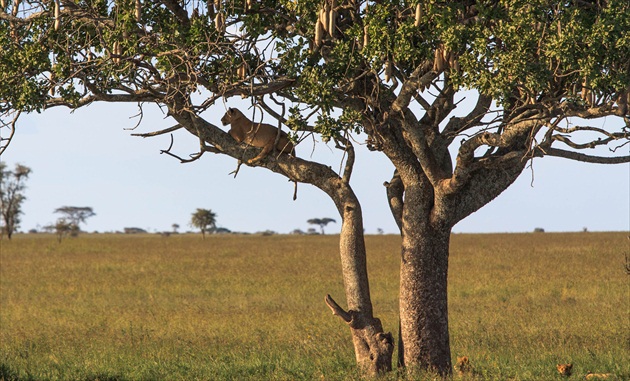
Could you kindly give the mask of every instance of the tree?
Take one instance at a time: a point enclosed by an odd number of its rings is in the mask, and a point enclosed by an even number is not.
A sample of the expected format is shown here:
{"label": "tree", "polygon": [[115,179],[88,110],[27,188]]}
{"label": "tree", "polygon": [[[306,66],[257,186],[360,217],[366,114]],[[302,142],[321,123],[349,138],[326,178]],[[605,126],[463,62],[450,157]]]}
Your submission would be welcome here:
{"label": "tree", "polygon": [[53,227],[54,232],[57,236],[58,242],[61,243],[62,239],[69,234],[73,236],[78,235],[78,226],[70,222],[63,218],[59,218]]}
{"label": "tree", "polygon": [[0,212],[2,219],[2,224],[0,227],[0,239],[6,234],[8,239],[11,239],[12,235],[17,229],[20,223],[20,214],[22,214],[22,204],[26,198],[24,192],[26,187],[25,183],[32,170],[24,165],[16,164],[14,171],[8,170],[5,162],[0,162]]}
{"label": "tree", "polygon": [[179,233],[177,231],[180,227],[180,225],[176,223],[173,223],[172,226],[174,235],[175,234]]}
{"label": "tree", "polygon": [[195,213],[192,214],[191,222],[191,226],[198,228],[201,232],[204,239],[205,239],[205,231],[214,231],[216,228],[216,214],[211,211],[212,210],[198,208]]}
{"label": "tree", "polygon": [[[137,136],[150,137],[183,129],[199,139],[200,150],[182,162],[200,159],[206,153],[226,154],[246,163],[261,151],[238,142],[205,118],[205,111],[221,112],[222,103],[245,97],[263,115],[289,127],[296,144],[311,136],[345,153],[339,171],[311,160],[275,153],[253,164],[320,189],[335,203],[341,217],[340,252],[348,312],[327,296],[327,305],[349,325],[359,367],[369,373],[391,370],[393,339],[374,315],[369,291],[361,206],[350,183],[355,158],[354,143],[365,133],[369,149],[382,152],[397,170],[386,184],[387,198],[401,234],[399,365],[451,373],[448,325],[447,280],[450,231],[456,223],[490,202],[513,183],[532,159],[549,156],[600,164],[628,163],[630,158],[619,148],[629,143],[630,45],[626,32],[630,29],[629,4],[624,0],[599,2],[505,1],[380,1],[287,0],[193,2],[162,0],[155,3],[86,0],[79,3],[35,0],[30,2],[8,2],[0,14],[0,40],[4,49],[0,62],[0,114],[12,137],[20,114],[60,106],[79,108],[95,102],[134,102],[140,106],[152,102],[167,110],[174,126]],[[162,152],[175,156],[172,146]]]}
{"label": "tree", "polygon": [[323,218],[321,219],[317,218],[313,218],[315,219],[311,219],[307,220],[307,223],[315,225],[319,225],[321,230],[321,234],[323,235],[325,234],[324,229],[324,228],[328,223],[332,222],[336,223],[335,219],[329,218]]}
{"label": "tree", "polygon": [[70,228],[69,231],[72,236],[76,236],[80,231],[79,225],[86,222],[87,219],[96,215],[91,207],[83,207],[65,206],[55,209],[54,213],[59,213],[64,216],[58,220],[62,221],[62,225],[69,224]]}

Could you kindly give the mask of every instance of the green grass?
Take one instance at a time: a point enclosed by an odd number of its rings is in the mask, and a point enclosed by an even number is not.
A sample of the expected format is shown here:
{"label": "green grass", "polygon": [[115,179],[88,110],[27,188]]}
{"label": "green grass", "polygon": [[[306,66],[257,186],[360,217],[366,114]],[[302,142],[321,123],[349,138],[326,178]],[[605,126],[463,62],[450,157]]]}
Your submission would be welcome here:
{"label": "green grass", "polygon": [[[349,330],[327,308],[322,299],[328,292],[344,305],[337,236],[217,236],[202,240],[199,236],[178,235],[167,238],[154,236],[86,235],[59,243],[50,235],[17,235],[12,242],[2,241],[0,253],[0,380],[358,380]],[[611,380],[630,380],[629,279],[624,270],[624,254],[629,251],[625,233],[595,233],[547,234],[453,235],[449,274],[449,309],[453,357],[467,355],[477,372],[469,380],[561,380],[555,369],[556,363],[573,362],[574,380],[582,379],[587,372],[612,373]],[[397,335],[399,237],[370,235],[367,239],[372,297],[376,313],[387,329]],[[385,378],[396,379],[395,373]]]}

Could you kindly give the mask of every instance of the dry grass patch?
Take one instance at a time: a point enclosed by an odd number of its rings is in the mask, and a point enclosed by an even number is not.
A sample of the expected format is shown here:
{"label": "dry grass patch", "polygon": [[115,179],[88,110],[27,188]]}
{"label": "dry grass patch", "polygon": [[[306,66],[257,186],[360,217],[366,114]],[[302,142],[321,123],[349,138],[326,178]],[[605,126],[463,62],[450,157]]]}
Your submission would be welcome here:
{"label": "dry grass patch", "polygon": [[[0,379],[13,380],[164,380],[215,379],[340,380],[355,379],[352,344],[347,329],[329,314],[322,297],[330,292],[342,304],[344,292],[339,269],[338,236],[214,236],[204,240],[195,235],[153,236],[87,235],[57,243],[53,236],[18,236],[11,242],[3,241],[0,253]],[[612,374],[609,379],[630,379],[627,339],[628,283],[623,260],[627,245],[625,233],[547,234],[508,235],[454,235],[452,241],[449,294],[453,357],[468,356],[476,379],[534,380],[559,378],[556,363],[574,363],[571,379],[583,378],[588,372]],[[375,313],[383,320],[386,329],[397,334],[399,236],[367,236],[368,262]]]}

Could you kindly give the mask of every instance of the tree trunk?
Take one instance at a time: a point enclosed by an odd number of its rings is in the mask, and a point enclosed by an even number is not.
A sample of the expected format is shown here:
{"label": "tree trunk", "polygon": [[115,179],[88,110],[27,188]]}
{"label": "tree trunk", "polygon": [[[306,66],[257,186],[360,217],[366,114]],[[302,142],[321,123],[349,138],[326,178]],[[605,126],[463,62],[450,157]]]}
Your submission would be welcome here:
{"label": "tree trunk", "polygon": [[393,338],[391,333],[384,333],[381,321],[373,316],[369,287],[366,262],[366,254],[360,205],[348,187],[345,192],[341,191],[343,197],[336,199],[336,203],[342,217],[342,227],[340,235],[340,251],[342,271],[348,308],[346,313],[330,296],[326,296],[326,302],[333,312],[345,321],[350,326],[358,366],[364,374],[372,375],[392,371]]}
{"label": "tree trunk", "polygon": [[402,256],[400,286],[400,325],[401,345],[399,349],[399,363],[412,370],[417,368],[430,370],[445,376],[451,373],[451,358],[449,340],[447,298],[447,277],[450,231],[450,227],[434,228],[427,220],[417,219],[411,221],[407,218],[403,224]]}

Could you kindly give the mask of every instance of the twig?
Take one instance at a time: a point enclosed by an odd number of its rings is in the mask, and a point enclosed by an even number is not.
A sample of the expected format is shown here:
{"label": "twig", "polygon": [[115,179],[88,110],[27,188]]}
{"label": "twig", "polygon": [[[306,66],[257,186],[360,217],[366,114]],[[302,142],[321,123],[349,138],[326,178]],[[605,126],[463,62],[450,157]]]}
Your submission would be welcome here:
{"label": "twig", "polygon": [[166,129],[147,133],[141,133],[143,134],[137,133],[131,134],[131,136],[136,136],[145,138],[148,137],[152,137],[161,135],[175,131],[183,127],[181,124],[177,124],[176,126],[170,127]]}
{"label": "twig", "polygon": [[233,171],[229,173],[229,175],[234,174],[234,178],[236,178],[237,175],[243,162],[241,161],[243,160],[238,160],[237,168]]}

